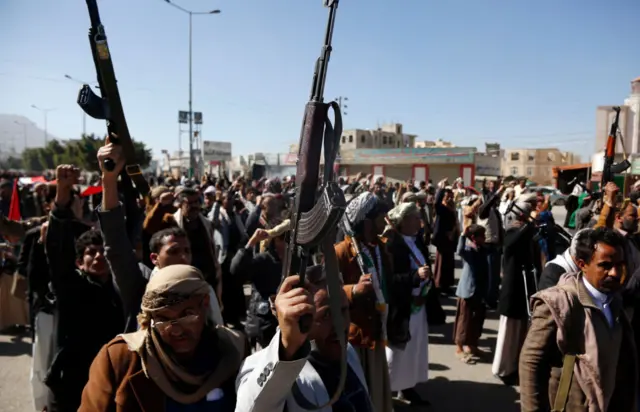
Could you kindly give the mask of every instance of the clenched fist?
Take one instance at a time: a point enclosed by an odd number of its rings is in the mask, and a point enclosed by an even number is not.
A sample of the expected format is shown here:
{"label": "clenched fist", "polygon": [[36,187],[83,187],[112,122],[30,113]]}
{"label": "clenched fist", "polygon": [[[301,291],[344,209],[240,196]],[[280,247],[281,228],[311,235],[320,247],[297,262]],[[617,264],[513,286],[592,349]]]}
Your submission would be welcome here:
{"label": "clenched fist", "polygon": [[58,190],[64,189],[67,190],[71,189],[74,185],[78,183],[78,179],[80,174],[80,170],[76,166],[63,164],[56,167],[56,174],[57,186]]}
{"label": "clenched fist", "polygon": [[432,277],[432,273],[430,267],[426,265],[424,266],[422,266],[418,271],[418,275],[422,281],[430,278]]}
{"label": "clenched fist", "polygon": [[[103,179],[108,179],[112,180],[117,179],[125,164],[125,159],[120,145],[116,145],[110,142],[110,138],[108,136],[105,141],[105,145],[99,149],[97,155],[99,166],[101,170]],[[106,159],[111,159],[115,164],[115,168],[111,171],[106,170],[103,165]]]}
{"label": "clenched fist", "polygon": [[303,346],[307,339],[308,333],[301,333],[299,326],[300,318],[305,315],[314,316],[316,308],[311,294],[304,288],[298,285],[300,281],[299,276],[289,276],[284,280],[276,297],[275,302],[276,313],[281,334],[281,344],[284,351],[283,356],[288,360],[292,360],[297,351]]}

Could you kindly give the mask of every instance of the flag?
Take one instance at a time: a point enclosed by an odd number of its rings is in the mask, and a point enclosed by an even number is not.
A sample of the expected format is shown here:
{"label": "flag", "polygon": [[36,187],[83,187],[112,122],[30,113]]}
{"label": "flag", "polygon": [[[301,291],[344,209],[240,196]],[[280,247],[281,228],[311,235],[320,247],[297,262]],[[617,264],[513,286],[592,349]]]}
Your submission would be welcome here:
{"label": "flag", "polygon": [[15,179],[14,182],[13,189],[10,202],[10,207],[8,215],[8,219],[14,221],[21,221],[20,202],[18,190],[18,179]]}
{"label": "flag", "polygon": [[102,193],[102,186],[90,186],[81,193],[81,197],[86,197],[94,195],[100,193]]}

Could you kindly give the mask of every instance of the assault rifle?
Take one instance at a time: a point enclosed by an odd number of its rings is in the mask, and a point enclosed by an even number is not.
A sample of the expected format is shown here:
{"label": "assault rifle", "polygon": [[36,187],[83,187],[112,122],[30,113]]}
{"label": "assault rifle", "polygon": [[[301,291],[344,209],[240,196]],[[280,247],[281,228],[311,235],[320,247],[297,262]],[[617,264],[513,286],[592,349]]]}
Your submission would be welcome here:
{"label": "assault rifle", "polygon": [[[322,409],[334,403],[340,397],[346,378],[346,345],[345,326],[341,311],[341,297],[342,291],[338,265],[334,248],[335,232],[346,207],[344,193],[334,180],[333,168],[342,131],[342,122],[339,104],[334,101],[325,104],[323,97],[328,64],[332,48],[331,44],[338,0],[324,0],[324,6],[330,8],[324,42],[320,56],[316,62],[310,99],[305,108],[297,162],[296,189],[291,218],[291,233],[290,240],[283,259],[283,277],[298,274],[303,285],[308,262],[311,258],[313,248],[320,246],[324,256],[324,262],[327,279],[330,310],[334,327],[342,348],[341,369],[339,383],[334,394],[326,405],[315,405],[304,398],[295,394],[300,392],[295,383],[292,390],[298,404],[305,409],[312,410]],[[307,333],[313,321],[309,315],[301,319],[299,325],[301,332]],[[323,185],[319,188],[320,161],[324,143],[324,158]],[[329,108],[334,112],[334,126],[329,119]]]}
{"label": "assault rifle", "polygon": [[614,180],[615,175],[623,172],[628,169],[631,165],[625,154],[625,159],[619,163],[614,163],[615,158],[617,137],[619,130],[619,122],[621,107],[612,107],[616,114],[609,133],[605,150],[603,170],[601,179],[600,190],[603,191],[606,183],[615,181]]}
{"label": "assault rifle", "polygon": [[[126,161],[126,166],[121,175],[121,180],[124,197],[125,212],[127,216],[127,230],[132,241],[136,235],[137,219],[140,213],[135,202],[139,194],[145,197],[149,192],[150,188],[136,161],[135,151],[127,125],[118,88],[105,31],[101,21],[96,0],[86,0],[91,23],[91,27],[89,31],[89,40],[96,71],[101,97],[96,95],[88,84],[83,85],[79,93],[77,102],[85,113],[95,119],[107,120],[108,135],[112,143],[121,145]],[[103,165],[105,169],[110,171],[116,167],[112,159],[106,159]],[[131,182],[135,184],[135,190]]]}
{"label": "assault rifle", "polygon": [[[100,19],[99,12],[96,0],[86,0],[91,22],[91,27],[89,31],[89,39],[93,58],[97,74],[97,78],[102,97],[96,95],[88,84],[83,85],[79,93],[77,102],[86,114],[96,119],[106,120],[108,132],[112,143],[121,145],[127,162],[125,169],[126,175],[134,182],[139,193],[144,196],[149,193],[149,185],[142,175],[141,168],[136,162],[135,150],[133,145],[124,114],[107,40],[105,31]],[[106,159],[103,166],[108,170],[113,170],[115,165],[112,159]]]}

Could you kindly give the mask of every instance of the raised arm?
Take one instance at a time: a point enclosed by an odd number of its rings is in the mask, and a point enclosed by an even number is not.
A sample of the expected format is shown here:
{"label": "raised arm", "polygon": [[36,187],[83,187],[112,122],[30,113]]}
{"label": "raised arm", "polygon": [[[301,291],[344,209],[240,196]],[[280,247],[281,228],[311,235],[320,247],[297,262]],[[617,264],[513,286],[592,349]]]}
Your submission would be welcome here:
{"label": "raised arm", "polygon": [[602,209],[598,218],[597,223],[594,228],[603,227],[613,228],[617,211],[616,204],[616,199],[619,189],[612,181],[606,184],[604,189],[604,193]]}
{"label": "raised arm", "polygon": [[75,219],[71,206],[73,200],[72,189],[79,176],[79,169],[71,165],[61,165],[56,168],[57,188],[54,207],[51,213],[45,243],[45,249],[49,265],[51,282],[54,293],[58,299],[64,299],[72,290],[80,279],[76,272],[76,260],[75,241],[82,231],[82,226]]}
{"label": "raised arm", "polygon": [[457,247],[457,251],[456,253],[464,260],[466,259],[468,252],[465,247],[467,238],[466,237],[466,232],[459,237],[459,239]]}
{"label": "raised arm", "polygon": [[260,242],[269,238],[268,233],[263,229],[257,229],[247,243],[245,247],[238,250],[232,260],[230,267],[230,273],[244,282],[249,281],[253,281],[253,276],[261,276],[260,269],[254,265],[254,252],[257,246]]}
{"label": "raised arm", "polygon": [[486,203],[482,204],[479,208],[479,212],[478,217],[481,219],[487,219],[489,216],[491,210],[498,202],[501,197],[504,190],[504,186],[500,186],[500,187]]}
{"label": "raised arm", "polygon": [[140,303],[146,284],[146,280],[142,273],[132,244],[127,234],[124,209],[119,201],[118,184],[118,176],[124,166],[124,159],[121,147],[108,142],[98,152],[98,163],[102,166],[105,159],[110,158],[117,164],[113,171],[102,170],[102,185],[103,189],[102,204],[99,212],[100,226],[104,241],[105,257],[111,269],[114,284],[120,295],[125,313],[126,318],[134,318],[140,309]]}

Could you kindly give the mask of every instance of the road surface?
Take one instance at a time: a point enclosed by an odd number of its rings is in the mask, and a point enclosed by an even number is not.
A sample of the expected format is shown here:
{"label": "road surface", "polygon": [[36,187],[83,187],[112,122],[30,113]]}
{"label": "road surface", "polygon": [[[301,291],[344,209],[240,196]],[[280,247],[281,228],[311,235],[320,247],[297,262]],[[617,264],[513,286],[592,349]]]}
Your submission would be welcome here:
{"label": "road surface", "polygon": [[[443,297],[442,302],[447,315],[447,323],[439,327],[432,327],[430,331],[429,357],[430,363],[430,379],[428,383],[421,386],[420,391],[433,405],[429,408],[407,408],[397,404],[396,411],[408,411],[485,412],[499,411],[504,412],[519,412],[517,388],[504,385],[501,381],[492,376],[490,360],[470,366],[457,359],[451,336],[455,312],[455,299]],[[0,333],[0,412],[33,412],[29,383],[30,353],[30,338],[22,335],[14,336]],[[495,345],[498,326],[498,315],[494,312],[488,312],[480,344],[482,350],[492,353]],[[557,222],[561,224],[565,218],[565,207],[555,207],[553,211]],[[455,273],[457,278],[460,274],[459,263]]]}

